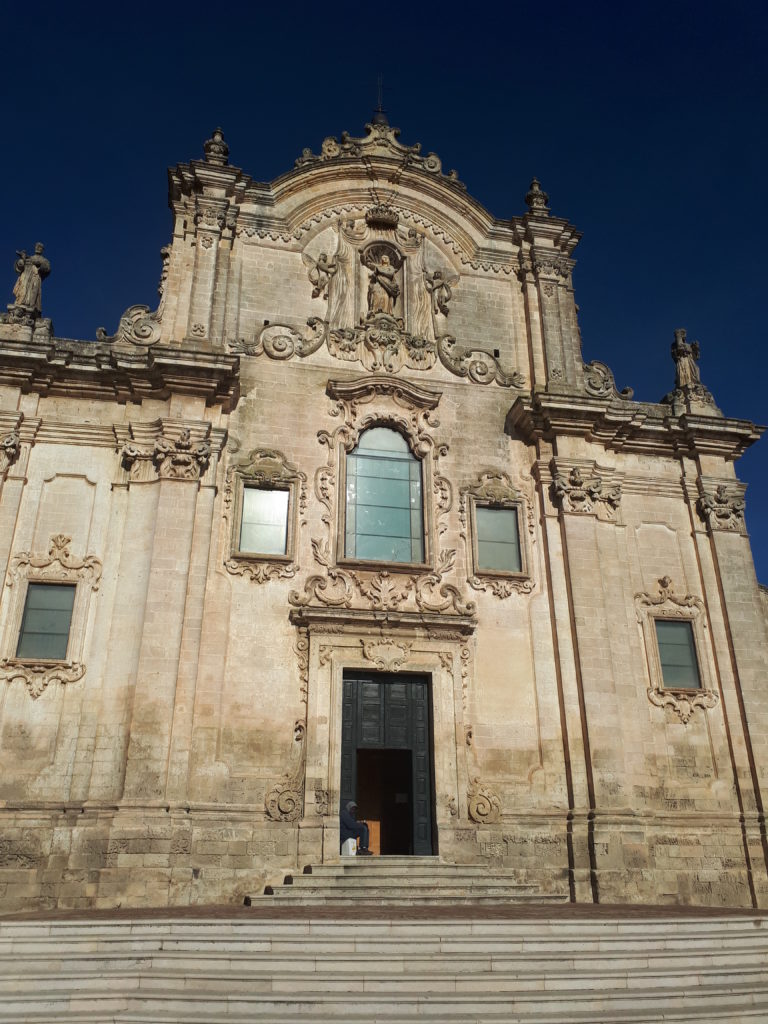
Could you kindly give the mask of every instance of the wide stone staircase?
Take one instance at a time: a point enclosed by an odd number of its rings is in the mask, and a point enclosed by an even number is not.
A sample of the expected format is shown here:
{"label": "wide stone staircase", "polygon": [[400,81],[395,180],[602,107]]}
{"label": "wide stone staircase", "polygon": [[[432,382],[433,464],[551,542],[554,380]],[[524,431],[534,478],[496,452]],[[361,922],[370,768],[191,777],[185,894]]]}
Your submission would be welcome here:
{"label": "wide stone staircase", "polygon": [[[403,856],[357,857],[342,858],[341,863],[306,866],[302,874],[287,874],[282,885],[266,887],[264,894],[245,897],[246,905],[264,904],[314,906],[326,905],[351,906],[359,904],[401,906],[479,905],[527,903],[555,903],[568,901],[567,890],[560,893],[542,893],[540,886],[521,882],[519,873],[490,868],[482,865],[460,865],[441,863],[437,857],[415,857]],[[564,889],[568,884],[564,878],[561,883]]]}
{"label": "wide stone staircase", "polygon": [[768,1022],[768,918],[733,914],[634,917],[618,911],[610,916],[577,916],[573,908],[508,908],[506,912],[533,916],[490,919],[478,908],[415,910],[410,918],[380,906],[366,911],[338,906],[330,918],[328,907],[307,913],[232,909],[233,917],[104,918],[0,922],[0,1022],[21,1022],[211,1024],[218,1022],[278,1024],[336,1021],[352,1024],[548,1024],[604,1024],[664,1022]]}

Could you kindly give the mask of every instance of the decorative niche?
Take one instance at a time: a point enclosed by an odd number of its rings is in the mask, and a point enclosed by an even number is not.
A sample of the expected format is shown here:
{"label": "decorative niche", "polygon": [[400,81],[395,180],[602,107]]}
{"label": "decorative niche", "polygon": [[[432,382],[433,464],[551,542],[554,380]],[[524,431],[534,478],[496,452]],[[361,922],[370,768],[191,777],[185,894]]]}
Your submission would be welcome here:
{"label": "decorative niche", "polygon": [[225,478],[224,502],[229,524],[228,556],[224,564],[227,571],[233,575],[245,576],[257,584],[276,579],[293,577],[299,569],[296,559],[299,526],[307,508],[306,475],[289,462],[281,452],[272,449],[256,448],[228,468]]}
{"label": "decorative niche", "polygon": [[[703,601],[694,595],[679,596],[675,594],[672,580],[667,576],[658,579],[658,594],[642,593],[634,595],[637,619],[642,629],[650,684],[646,693],[652,705],[672,710],[684,725],[689,722],[697,709],[711,709],[717,705],[720,697],[713,685],[706,635],[706,620]],[[689,635],[692,648],[691,678],[699,684],[675,685],[668,661],[663,656],[660,626],[667,623],[688,625],[689,629],[679,631],[679,639],[686,640]]]}
{"label": "decorative niche", "polygon": [[[3,640],[3,656],[0,662],[0,675],[9,682],[19,679],[23,680],[31,697],[36,700],[53,681],[65,684],[79,680],[85,673],[83,653],[91,596],[98,588],[102,573],[102,562],[93,554],[80,559],[70,552],[71,538],[62,534],[51,536],[48,553],[20,552],[12,558],[6,583],[9,590],[9,603]],[[61,634],[61,647],[54,657],[39,656],[48,652],[27,643],[30,634],[23,635],[30,587],[39,584],[67,588],[67,611],[71,609],[66,634]]]}

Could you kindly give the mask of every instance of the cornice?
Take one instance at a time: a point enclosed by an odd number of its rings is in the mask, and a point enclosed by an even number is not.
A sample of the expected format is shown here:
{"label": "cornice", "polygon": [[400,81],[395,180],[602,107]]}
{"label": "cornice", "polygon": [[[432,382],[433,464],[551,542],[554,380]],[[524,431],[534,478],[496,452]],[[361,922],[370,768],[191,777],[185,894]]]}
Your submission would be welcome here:
{"label": "cornice", "polygon": [[33,338],[30,331],[26,337],[0,337],[0,384],[20,388],[23,393],[35,392],[42,395],[61,395],[73,398],[139,402],[146,398],[165,400],[172,392],[203,397],[208,405],[221,403],[226,413],[233,408],[239,395],[239,359],[235,355],[199,350],[155,346],[150,349],[141,346],[116,344],[109,341],[87,342],[49,337],[44,339]]}
{"label": "cornice", "polygon": [[300,608],[291,608],[289,615],[290,621],[295,625],[309,628],[310,633],[333,633],[357,635],[362,630],[385,630],[400,635],[419,635],[424,634],[459,639],[474,633],[477,623],[474,617],[467,615],[448,615],[439,613],[332,607],[305,606]]}
{"label": "cornice", "polygon": [[747,420],[725,418],[721,416],[670,415],[668,406],[619,400],[611,402],[589,397],[578,391],[562,389],[519,396],[506,416],[505,432],[532,444],[539,440],[553,441],[559,436],[579,436],[602,445],[606,449],[644,454],[693,457],[700,455],[715,455],[727,460],[736,460],[766,429]]}

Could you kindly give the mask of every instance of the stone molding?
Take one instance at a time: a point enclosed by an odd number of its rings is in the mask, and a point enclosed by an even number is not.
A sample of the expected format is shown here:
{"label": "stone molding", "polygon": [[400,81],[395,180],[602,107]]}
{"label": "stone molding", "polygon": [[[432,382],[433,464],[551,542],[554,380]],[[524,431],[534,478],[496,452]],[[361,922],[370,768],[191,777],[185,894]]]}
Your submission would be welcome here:
{"label": "stone molding", "polygon": [[214,428],[208,421],[190,421],[161,419],[150,422],[137,421],[114,427],[114,436],[118,443],[119,461],[123,476],[122,482],[128,484],[153,482],[157,480],[168,480],[199,483],[213,474],[226,434],[222,428]]}
{"label": "stone molding", "polygon": [[[671,578],[667,576],[658,579],[658,593],[641,592],[636,594],[634,599],[637,618],[643,633],[650,683],[647,692],[650,703],[658,707],[671,709],[684,725],[688,724],[697,709],[712,709],[719,703],[719,696],[712,684],[712,675],[706,637],[706,624],[705,607],[701,598],[690,594],[681,597],[676,594]],[[693,630],[697,662],[701,684],[701,689],[686,689],[668,688],[664,686],[655,627],[656,619],[689,621]]]}
{"label": "stone molding", "polygon": [[[71,538],[61,533],[51,537],[47,554],[38,554],[32,551],[20,552],[11,559],[6,584],[10,591],[3,645],[4,656],[0,662],[0,676],[10,683],[17,678],[23,680],[31,697],[36,700],[52,682],[68,683],[79,680],[85,673],[86,668],[82,660],[85,635],[91,593],[98,590],[103,568],[101,560],[91,554],[79,559],[70,552]],[[66,658],[59,660],[17,658],[15,655],[29,582],[54,582],[74,584],[76,588],[69,633]]]}
{"label": "stone molding", "polygon": [[[532,562],[530,548],[535,532],[532,494],[526,497],[514,485],[510,477],[505,472],[489,469],[480,473],[475,484],[461,489],[459,505],[460,535],[464,541],[468,571],[468,583],[476,591],[490,590],[497,598],[506,599],[514,593],[529,594],[535,588],[531,574]],[[522,569],[519,573],[486,570],[478,568],[476,512],[476,507],[488,507],[514,510],[517,515]]]}
{"label": "stone molding", "polygon": [[[620,507],[622,492],[620,483],[604,479],[605,473],[599,470],[596,463],[569,465],[560,460],[553,459],[551,463],[552,482],[551,489],[553,503],[564,513],[594,515],[600,520],[615,521]],[[590,475],[585,477],[582,467]],[[613,473],[609,469],[606,473],[612,477]]]}
{"label": "stone molding", "polygon": [[[307,506],[306,474],[299,470],[280,452],[274,449],[254,448],[242,459],[229,466],[226,472],[223,501],[225,517],[229,524],[228,556],[223,565],[230,575],[244,576],[256,583],[293,577],[298,570],[297,555],[299,526],[304,525]],[[286,551],[284,556],[256,554],[239,550],[239,542],[244,488],[250,485],[289,491]]]}
{"label": "stone molding", "polygon": [[[329,382],[328,394],[338,397],[329,414],[343,422],[333,431],[319,431],[317,440],[328,449],[328,461],[315,472],[314,495],[324,510],[321,517],[327,535],[310,539],[315,563],[323,570],[306,578],[303,591],[291,591],[288,601],[295,609],[316,604],[348,609],[361,606],[377,610],[474,615],[475,607],[449,578],[454,575],[456,550],[437,546],[453,501],[451,484],[439,473],[439,459],[449,451],[446,446],[437,445],[430,432],[440,424],[434,412],[441,393],[414,387],[403,381],[392,382],[389,378],[371,377],[352,382]],[[337,482],[344,479],[344,459],[355,447],[362,432],[372,426],[387,426],[401,432],[415,457],[421,460],[425,521],[425,565],[352,562],[344,558],[344,495]]]}

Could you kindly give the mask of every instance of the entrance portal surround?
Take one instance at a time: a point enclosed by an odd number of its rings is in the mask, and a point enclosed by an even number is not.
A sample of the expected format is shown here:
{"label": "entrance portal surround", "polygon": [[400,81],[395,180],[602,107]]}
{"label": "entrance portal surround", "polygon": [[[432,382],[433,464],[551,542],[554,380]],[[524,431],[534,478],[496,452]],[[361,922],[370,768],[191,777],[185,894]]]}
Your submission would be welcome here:
{"label": "entrance portal surround", "polygon": [[366,672],[403,673],[431,678],[430,692],[433,741],[434,815],[439,848],[441,830],[468,824],[467,797],[470,770],[467,743],[470,666],[474,620],[466,618],[435,616],[436,623],[411,622],[368,614],[366,623],[350,623],[350,610],[325,609],[315,616],[309,608],[291,614],[300,635],[296,645],[302,660],[307,699],[307,719],[303,817],[299,824],[299,858],[305,862],[336,862],[340,859],[339,824],[342,740],[342,706],[344,673]]}

